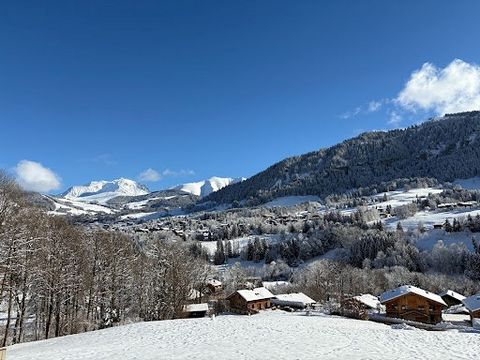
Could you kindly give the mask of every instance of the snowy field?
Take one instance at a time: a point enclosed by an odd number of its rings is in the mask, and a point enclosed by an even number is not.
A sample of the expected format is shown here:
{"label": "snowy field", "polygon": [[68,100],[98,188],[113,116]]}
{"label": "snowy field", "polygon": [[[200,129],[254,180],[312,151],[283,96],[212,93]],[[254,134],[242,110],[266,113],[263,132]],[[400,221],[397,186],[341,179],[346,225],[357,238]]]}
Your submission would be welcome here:
{"label": "snowy field", "polygon": [[8,348],[7,360],[85,360],[120,359],[124,360],[157,359],[348,359],[478,359],[480,351],[480,333],[461,333],[453,330],[441,332],[393,329],[389,326],[377,323],[326,316],[305,316],[300,314],[268,311],[257,315],[251,316],[231,315],[219,316],[213,319],[207,318],[141,323],[43,341],[12,346]]}

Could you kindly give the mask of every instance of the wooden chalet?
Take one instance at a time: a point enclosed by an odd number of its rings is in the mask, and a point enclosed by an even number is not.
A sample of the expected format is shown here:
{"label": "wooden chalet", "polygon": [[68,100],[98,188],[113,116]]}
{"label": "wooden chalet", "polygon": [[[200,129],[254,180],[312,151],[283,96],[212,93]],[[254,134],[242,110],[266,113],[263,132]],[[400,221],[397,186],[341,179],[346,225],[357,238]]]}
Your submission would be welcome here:
{"label": "wooden chalet", "polygon": [[466,297],[454,291],[450,290],[447,290],[437,295],[439,295],[442,299],[443,299],[449,308],[456,305],[461,305],[463,301]]}
{"label": "wooden chalet", "polygon": [[478,324],[477,326],[480,326],[480,293],[477,294],[466,298],[463,301],[464,306],[466,307],[469,312],[471,319],[473,325]]}
{"label": "wooden chalet", "polygon": [[211,279],[207,280],[206,284],[211,293],[217,293],[221,291],[223,287],[222,286],[222,282],[216,279]]}
{"label": "wooden chalet", "polygon": [[271,301],[274,296],[270,291],[263,287],[262,287],[251,290],[238,290],[226,298],[229,302],[231,311],[234,311],[247,314],[256,313],[260,310],[266,309],[271,307]]}
{"label": "wooden chalet", "polygon": [[410,285],[406,285],[383,293],[380,298],[380,303],[386,306],[386,317],[405,319],[406,320],[431,324],[436,324],[442,321],[442,310],[448,306],[443,299],[438,295]]}

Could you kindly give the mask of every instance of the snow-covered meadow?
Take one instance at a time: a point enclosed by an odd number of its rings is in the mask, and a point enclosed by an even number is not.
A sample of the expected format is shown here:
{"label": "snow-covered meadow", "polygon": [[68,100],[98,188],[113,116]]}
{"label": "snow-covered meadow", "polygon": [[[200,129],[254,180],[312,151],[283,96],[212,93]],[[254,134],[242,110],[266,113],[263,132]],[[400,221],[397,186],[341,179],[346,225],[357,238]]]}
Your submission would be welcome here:
{"label": "snow-covered meadow", "polygon": [[8,348],[8,360],[87,360],[120,359],[125,360],[154,359],[299,359],[477,359],[480,352],[480,333],[462,333],[455,330],[436,332],[432,331],[396,329],[386,325],[378,323],[327,316],[306,316],[302,313],[287,313],[279,311],[266,311],[254,316],[228,315],[219,316],[213,319],[208,318],[139,323],[43,341],[15,345]]}

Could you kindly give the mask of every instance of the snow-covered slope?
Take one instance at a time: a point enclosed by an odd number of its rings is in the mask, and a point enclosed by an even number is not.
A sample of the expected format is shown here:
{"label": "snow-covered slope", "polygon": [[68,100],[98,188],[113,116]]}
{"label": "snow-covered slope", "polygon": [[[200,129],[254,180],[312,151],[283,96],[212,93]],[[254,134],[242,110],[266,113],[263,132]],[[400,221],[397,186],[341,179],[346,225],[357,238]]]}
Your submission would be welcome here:
{"label": "snow-covered slope", "polygon": [[177,186],[174,189],[180,190],[197,196],[204,197],[225,187],[232,184],[240,182],[245,180],[245,178],[230,178],[212,177],[209,179],[197,182],[188,183]]}
{"label": "snow-covered slope", "polygon": [[58,197],[60,197],[68,200],[72,200],[90,203],[94,202],[97,203],[104,203],[113,198],[120,196],[136,196],[148,194],[149,192],[147,187],[132,180],[123,178],[122,178],[110,181],[92,181],[91,183],[81,186],[74,186],[70,188],[65,192]]}
{"label": "snow-covered slope", "polygon": [[306,316],[302,314],[276,311],[266,311],[254,316],[226,315],[209,318],[175,320],[139,323],[58,338],[16,345],[7,348],[7,358],[13,360],[55,360],[66,359],[85,360],[120,359],[124,360],[143,359],[210,359],[214,358],[231,359],[392,359],[477,359],[480,351],[480,333],[463,333],[455,330],[445,331],[431,331],[395,329],[384,324],[329,316]]}
{"label": "snow-covered slope", "polygon": [[55,215],[69,215],[73,216],[84,215],[90,215],[94,216],[102,213],[105,214],[113,214],[117,211],[110,208],[102,205],[79,201],[60,198],[49,197],[45,195],[48,199],[52,201],[55,207],[55,209],[47,212],[50,214]]}

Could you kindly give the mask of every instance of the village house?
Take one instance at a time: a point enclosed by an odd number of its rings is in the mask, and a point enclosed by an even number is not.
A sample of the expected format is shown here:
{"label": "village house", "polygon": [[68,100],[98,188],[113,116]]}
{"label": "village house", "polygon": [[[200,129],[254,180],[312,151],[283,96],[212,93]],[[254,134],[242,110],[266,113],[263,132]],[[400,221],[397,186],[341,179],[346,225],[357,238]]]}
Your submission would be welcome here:
{"label": "village house", "polygon": [[302,309],[312,306],[317,302],[303,293],[299,293],[277,294],[272,300],[272,304],[282,307],[288,307]]}
{"label": "village house", "polygon": [[463,301],[466,297],[454,291],[450,290],[447,290],[437,295],[439,295],[442,298],[449,308],[456,305],[461,305]]}
{"label": "village house", "polygon": [[370,311],[374,311],[379,310],[382,306],[379,300],[376,296],[369,294],[363,294],[345,299],[341,302],[341,312],[343,316],[351,317],[359,319],[368,319],[368,315]]}
{"label": "village house", "polygon": [[204,317],[208,314],[209,308],[208,309],[208,304],[204,303],[200,303],[202,304],[189,304],[184,306],[183,309],[184,316],[188,318],[197,318]]}
{"label": "village house", "polygon": [[468,297],[463,300],[463,303],[469,312],[473,326],[477,328],[480,328],[480,293],[477,294],[469,297]]}
{"label": "village house", "polygon": [[229,302],[231,310],[243,313],[256,313],[260,310],[266,309],[271,307],[271,301],[274,296],[270,291],[263,287],[262,287],[251,290],[238,290],[226,298]]}
{"label": "village house", "polygon": [[398,288],[383,293],[380,298],[380,303],[386,306],[386,317],[399,318],[411,321],[433,324],[436,324],[442,321],[442,310],[448,306],[443,299],[438,295],[410,285],[405,285]]}
{"label": "village house", "polygon": [[211,293],[216,293],[221,291],[222,289],[222,282],[216,279],[210,279],[208,280],[207,280],[206,284]]}

